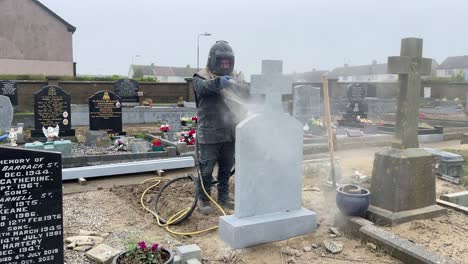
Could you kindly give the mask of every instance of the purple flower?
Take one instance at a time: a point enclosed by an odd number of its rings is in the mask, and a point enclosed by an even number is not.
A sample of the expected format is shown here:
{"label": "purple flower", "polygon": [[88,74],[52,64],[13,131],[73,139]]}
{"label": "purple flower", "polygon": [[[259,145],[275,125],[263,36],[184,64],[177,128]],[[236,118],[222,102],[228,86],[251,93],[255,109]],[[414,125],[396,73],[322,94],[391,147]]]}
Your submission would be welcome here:
{"label": "purple flower", "polygon": [[156,243],[157,244],[153,244],[151,248],[152,251],[154,251],[158,249],[159,245]]}
{"label": "purple flower", "polygon": [[142,241],[138,243],[138,247],[142,250],[145,250],[146,248],[146,243],[143,241]]}

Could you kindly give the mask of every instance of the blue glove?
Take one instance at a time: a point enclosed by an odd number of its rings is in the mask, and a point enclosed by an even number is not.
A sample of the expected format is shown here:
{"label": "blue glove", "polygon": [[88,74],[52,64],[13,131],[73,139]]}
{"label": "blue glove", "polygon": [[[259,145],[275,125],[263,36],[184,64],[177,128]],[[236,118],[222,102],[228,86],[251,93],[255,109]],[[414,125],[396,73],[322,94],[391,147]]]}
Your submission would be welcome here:
{"label": "blue glove", "polygon": [[230,77],[226,76],[221,76],[223,77],[219,77],[219,88],[223,89],[229,86],[230,84]]}

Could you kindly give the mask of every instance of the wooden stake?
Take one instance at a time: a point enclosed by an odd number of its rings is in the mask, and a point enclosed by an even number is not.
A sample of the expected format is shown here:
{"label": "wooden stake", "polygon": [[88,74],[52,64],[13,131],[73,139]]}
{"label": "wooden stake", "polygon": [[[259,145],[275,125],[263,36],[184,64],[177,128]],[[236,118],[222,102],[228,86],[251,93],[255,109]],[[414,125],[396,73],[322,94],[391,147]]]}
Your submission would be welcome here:
{"label": "wooden stake", "polygon": [[333,133],[331,122],[330,99],[329,101],[328,79],[326,74],[322,76],[323,87],[324,99],[324,105],[326,124],[327,128],[328,140],[329,151],[331,167],[331,171],[333,187],[336,188],[335,170],[334,155]]}

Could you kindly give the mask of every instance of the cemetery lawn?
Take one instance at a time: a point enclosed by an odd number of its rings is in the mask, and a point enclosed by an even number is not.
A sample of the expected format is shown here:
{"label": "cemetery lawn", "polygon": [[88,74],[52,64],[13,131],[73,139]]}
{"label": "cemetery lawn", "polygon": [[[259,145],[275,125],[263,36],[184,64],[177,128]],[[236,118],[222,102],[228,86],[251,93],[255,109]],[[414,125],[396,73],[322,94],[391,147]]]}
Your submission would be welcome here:
{"label": "cemetery lawn", "polygon": [[[332,203],[326,202],[321,183],[324,175],[303,178],[303,207],[317,212],[319,227],[314,233],[300,237],[241,250],[231,250],[222,242],[215,231],[193,236],[177,236],[169,234],[166,229],[158,227],[153,216],[142,208],[140,204],[141,193],[153,183],[140,184],[140,182],[155,176],[155,174],[142,174],[138,175],[113,177],[88,180],[88,185],[80,185],[75,182],[64,183],[64,214],[65,238],[79,233],[80,229],[109,234],[103,242],[122,251],[128,242],[142,240],[159,243],[171,247],[183,244],[197,243],[202,248],[203,263],[249,263],[253,264],[268,263],[382,263],[401,263],[379,249],[372,250],[358,240],[345,236],[330,238],[329,228],[333,226],[333,217],[336,210]],[[432,220],[416,221],[387,229],[443,255],[449,256],[462,263],[468,263],[468,216],[449,210],[449,214]],[[342,151],[337,152],[343,176],[349,176],[358,171],[365,175],[371,175],[374,153],[384,148],[368,148]],[[182,197],[193,195],[193,191],[182,186],[187,182],[173,189],[173,194],[163,199],[168,215],[187,206],[191,201]],[[209,227],[218,223],[218,216],[205,217],[195,212],[189,220],[171,228],[178,231],[192,231]],[[468,189],[437,179],[437,195]],[[65,250],[66,263],[91,263],[82,253]],[[459,145],[458,141],[451,141],[426,145],[422,147],[448,148],[468,151],[468,146]],[[343,252],[336,255],[326,252],[323,245],[325,240],[341,243],[344,247]],[[191,169],[166,172],[164,177],[168,179],[184,175]],[[143,201],[150,206],[155,195],[156,186]],[[364,186],[369,183],[368,179],[360,183]],[[314,250],[313,244],[320,247]]]}

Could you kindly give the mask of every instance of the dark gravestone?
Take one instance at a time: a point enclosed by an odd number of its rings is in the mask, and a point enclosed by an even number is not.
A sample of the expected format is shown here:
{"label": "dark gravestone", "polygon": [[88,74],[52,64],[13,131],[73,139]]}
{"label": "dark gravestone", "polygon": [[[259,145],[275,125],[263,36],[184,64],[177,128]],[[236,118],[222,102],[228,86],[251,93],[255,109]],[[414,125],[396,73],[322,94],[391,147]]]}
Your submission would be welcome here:
{"label": "dark gravestone", "polygon": [[59,125],[60,130],[59,137],[75,137],[75,130],[71,128],[71,95],[58,86],[46,86],[34,94],[34,112],[35,130],[31,130],[31,137],[44,137],[42,128],[55,127]]}
{"label": "dark gravestone", "polygon": [[426,151],[418,148],[418,105],[420,90],[421,75],[431,73],[431,60],[422,58],[422,39],[408,38],[401,41],[401,57],[388,57],[388,73],[399,74],[400,89],[399,93],[395,140],[393,148],[376,153],[373,168],[371,186],[371,195],[369,211],[371,218],[379,224],[388,225],[394,225],[414,220],[430,218],[444,214],[446,210],[436,204],[435,175],[434,160],[432,155]]}
{"label": "dark gravestone", "polygon": [[17,86],[15,81],[0,81],[0,95],[3,95],[9,97],[12,104],[14,106],[18,105]]}
{"label": "dark gravestone", "polygon": [[0,242],[1,248],[0,263],[64,263],[63,246],[63,227],[61,155],[57,153],[0,147]]}
{"label": "dark gravestone", "polygon": [[356,83],[348,85],[347,90],[347,97],[349,102],[346,108],[346,113],[343,114],[343,119],[347,120],[350,122],[358,122],[357,119],[358,115],[361,118],[367,118],[367,113],[368,107],[364,100],[367,94],[367,84],[361,83]]}
{"label": "dark gravestone", "polygon": [[122,111],[121,98],[114,93],[106,91],[100,91],[95,94],[89,98],[89,110],[90,130],[102,130],[114,135],[123,135],[126,134],[122,132]]}
{"label": "dark gravestone", "polygon": [[121,98],[121,102],[127,103],[125,102],[134,103],[139,102],[139,98],[138,94],[139,90],[139,83],[136,81],[132,79],[121,79],[114,82],[114,90],[115,94],[119,96]]}

